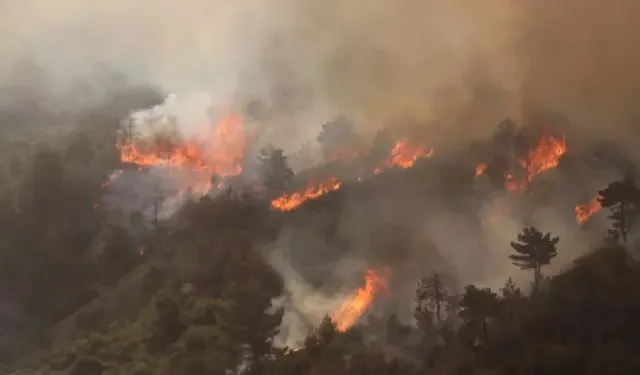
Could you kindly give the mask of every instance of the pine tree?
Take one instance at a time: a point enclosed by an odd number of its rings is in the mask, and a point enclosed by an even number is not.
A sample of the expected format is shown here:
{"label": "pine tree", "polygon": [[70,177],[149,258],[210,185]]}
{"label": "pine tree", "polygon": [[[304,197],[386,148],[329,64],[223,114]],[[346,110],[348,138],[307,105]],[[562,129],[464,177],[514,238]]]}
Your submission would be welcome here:
{"label": "pine tree", "polygon": [[260,151],[260,155],[258,159],[262,164],[264,184],[270,195],[277,195],[289,188],[294,174],[288,164],[287,158],[282,149],[278,149],[271,145],[269,145]]}
{"label": "pine tree", "polygon": [[418,307],[426,307],[434,316],[439,327],[442,324],[444,311],[450,306],[451,294],[448,289],[444,286],[442,274],[434,273],[431,276],[423,278],[419,281],[416,293],[416,301]]}
{"label": "pine tree", "polygon": [[359,139],[353,129],[353,124],[345,115],[341,115],[321,126],[322,130],[317,137],[317,141],[321,145],[324,156],[327,161],[336,155],[348,149],[359,147]]}
{"label": "pine tree", "polygon": [[508,255],[514,264],[522,269],[534,269],[534,293],[538,292],[542,278],[541,267],[550,264],[551,260],[557,256],[556,246],[559,241],[559,237],[551,237],[550,233],[544,234],[532,226],[524,229],[522,233],[518,234],[518,242],[511,242],[511,247],[515,250],[517,254]]}
{"label": "pine tree", "polygon": [[467,285],[464,293],[460,302],[461,311],[459,313],[460,317],[467,322],[473,322],[475,321],[480,323],[484,339],[487,340],[489,335],[488,331],[487,320],[489,318],[497,316],[499,309],[499,301],[497,295],[488,288],[479,289],[473,285]]}
{"label": "pine tree", "polygon": [[611,213],[609,217],[613,222],[612,227],[609,231],[609,239],[616,243],[620,238],[626,245],[629,231],[638,216],[638,206],[640,203],[640,190],[635,184],[631,176],[627,176],[621,181],[617,181],[612,183],[605,189],[599,192],[598,200],[602,206],[610,209]]}
{"label": "pine tree", "polygon": [[501,290],[501,299],[503,303],[503,311],[504,317],[508,326],[512,326],[516,321],[518,313],[523,297],[520,289],[516,287],[515,283],[510,276]]}

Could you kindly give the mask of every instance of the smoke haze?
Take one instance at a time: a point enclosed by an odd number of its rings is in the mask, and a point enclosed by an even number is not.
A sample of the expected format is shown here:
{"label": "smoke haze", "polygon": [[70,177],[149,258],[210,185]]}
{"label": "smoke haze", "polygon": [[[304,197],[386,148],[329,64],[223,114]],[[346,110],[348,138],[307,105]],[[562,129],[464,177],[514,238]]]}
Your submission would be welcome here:
{"label": "smoke haze", "polygon": [[623,130],[637,115],[635,108],[640,76],[635,70],[640,58],[640,48],[634,44],[638,32],[634,22],[640,14],[640,5],[630,0],[614,0],[604,6],[598,1],[563,0],[554,2],[495,0],[488,5],[466,0],[442,1],[298,1],[285,0],[253,1],[151,0],[98,2],[31,0],[7,1],[2,5],[0,50],[3,56],[2,71],[5,83],[30,78],[15,72],[27,61],[41,69],[47,86],[54,95],[72,89],[78,80],[97,88],[110,82],[104,72],[117,71],[134,81],[157,85],[169,92],[184,93],[206,91],[222,104],[243,106],[258,100],[262,120],[288,129],[285,133],[298,138],[310,138],[319,123],[340,112],[353,116],[362,127],[377,127],[406,112],[424,121],[448,121],[437,129],[439,138],[444,133],[480,135],[507,113],[517,118],[541,108],[553,108],[595,131],[604,122]]}
{"label": "smoke haze", "polygon": [[[103,87],[111,86],[114,71],[131,82],[161,87],[165,92],[187,97],[186,103],[174,106],[180,123],[197,126],[209,106],[240,108],[268,129],[266,137],[280,147],[292,150],[308,139],[314,139],[321,124],[341,112],[354,119],[361,132],[371,134],[381,126],[395,126],[399,117],[410,116],[422,125],[436,147],[487,135],[506,114],[524,122],[541,110],[554,110],[566,114],[584,134],[632,145],[640,133],[635,125],[640,118],[637,102],[640,96],[640,51],[637,22],[640,17],[640,3],[633,0],[557,0],[552,2],[532,0],[495,0],[488,2],[465,0],[374,0],[325,1],[257,0],[115,0],[107,2],[68,0],[7,0],[0,7],[0,74],[3,88],[17,86],[48,92],[51,98],[74,98],[65,106],[84,105],[88,97],[99,100]],[[509,264],[505,255],[521,224],[510,219],[492,225],[483,233],[469,233],[452,244],[445,228],[462,220],[455,213],[443,212],[427,222],[421,217],[422,231],[437,247],[441,243],[456,250],[443,256],[472,283],[491,275],[492,288],[504,282]],[[293,300],[292,304],[315,323],[335,301],[305,283],[288,284]],[[562,237],[559,253],[579,235],[572,228],[564,231],[563,216],[556,212],[539,212],[535,220],[543,231],[551,230]],[[479,242],[500,260],[488,265],[488,271],[475,275],[474,264],[464,255]],[[396,292],[405,297],[412,293],[419,270],[408,272]],[[407,271],[421,249],[397,259],[397,267]],[[291,270],[278,254],[273,264],[285,276]],[[345,224],[343,229],[354,239],[364,229]],[[81,99],[73,95],[80,85],[88,92]],[[302,299],[315,297],[311,307]],[[406,214],[400,208],[388,210]]]}

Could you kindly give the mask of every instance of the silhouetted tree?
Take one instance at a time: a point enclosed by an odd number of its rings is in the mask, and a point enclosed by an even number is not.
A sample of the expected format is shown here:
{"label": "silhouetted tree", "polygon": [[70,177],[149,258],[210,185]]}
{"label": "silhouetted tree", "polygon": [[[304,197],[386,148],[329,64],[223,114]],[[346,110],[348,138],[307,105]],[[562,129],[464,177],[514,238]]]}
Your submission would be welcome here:
{"label": "silhouetted tree", "polygon": [[501,290],[502,308],[503,315],[505,319],[508,326],[512,328],[517,319],[517,316],[524,298],[519,288],[517,288],[512,278],[510,276]]}
{"label": "silhouetted tree", "polygon": [[479,322],[481,326],[483,336],[486,342],[488,338],[488,334],[487,319],[493,317],[497,316],[499,309],[499,301],[497,295],[488,288],[479,289],[473,285],[467,285],[465,291],[460,302],[461,311],[459,313],[460,317],[467,322]]}
{"label": "silhouetted tree", "polygon": [[513,149],[513,145],[518,133],[517,125],[511,118],[507,117],[500,121],[494,132],[493,137],[493,142],[497,149],[506,154],[511,154]]}
{"label": "silhouetted tree", "polygon": [[376,163],[388,156],[394,146],[394,142],[389,131],[387,129],[383,129],[377,132],[371,146],[370,153],[373,162]]}
{"label": "silhouetted tree", "polygon": [[289,158],[290,163],[292,167],[298,170],[309,168],[313,166],[315,161],[314,158],[314,150],[309,142],[305,142],[302,146],[294,155]]}
{"label": "silhouetted tree", "polygon": [[438,327],[442,324],[444,310],[446,310],[450,303],[452,297],[449,290],[444,285],[442,275],[436,272],[431,275],[431,276],[423,278],[419,281],[416,293],[416,301],[418,307],[424,306],[428,308],[435,317]]}
{"label": "silhouetted tree", "polygon": [[327,345],[333,340],[337,333],[337,326],[335,322],[330,318],[327,314],[323,319],[317,330],[317,335],[321,343]]}
{"label": "silhouetted tree", "polygon": [[609,217],[613,222],[612,227],[609,231],[610,239],[616,243],[620,237],[624,243],[627,243],[628,235],[629,230],[638,216],[638,205],[640,202],[640,190],[635,184],[631,176],[627,176],[621,181],[612,182],[608,187],[603,190],[599,191],[599,195],[598,200],[602,206],[610,209],[611,213]]}
{"label": "silhouetted tree", "polygon": [[276,149],[273,145],[269,145],[260,151],[259,161],[262,163],[263,182],[270,195],[277,195],[289,188],[293,178],[294,173],[288,165],[286,156],[284,156],[284,151],[281,149]]}
{"label": "silhouetted tree", "polygon": [[425,304],[417,303],[415,308],[414,315],[418,328],[422,331],[425,338],[432,337],[436,331],[435,328],[433,315],[429,309]]}
{"label": "silhouetted tree", "polygon": [[508,255],[515,265],[523,269],[534,269],[534,293],[538,292],[542,278],[541,267],[550,264],[551,261],[557,254],[556,246],[559,241],[559,237],[551,237],[550,233],[544,234],[532,226],[524,229],[522,233],[518,234],[518,242],[511,242],[511,246],[518,254]]}
{"label": "silhouetted tree", "polygon": [[357,148],[359,147],[359,139],[353,129],[353,124],[348,118],[343,115],[341,115],[321,126],[322,130],[317,137],[317,141],[321,145],[324,157],[328,160],[337,155],[350,149]]}

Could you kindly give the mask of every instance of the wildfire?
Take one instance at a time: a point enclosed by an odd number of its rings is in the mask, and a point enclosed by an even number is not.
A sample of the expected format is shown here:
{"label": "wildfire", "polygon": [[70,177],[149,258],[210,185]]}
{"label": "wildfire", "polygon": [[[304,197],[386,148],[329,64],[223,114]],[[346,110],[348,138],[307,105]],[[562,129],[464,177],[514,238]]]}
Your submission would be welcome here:
{"label": "wildfire", "polygon": [[117,171],[113,171],[108,177],[107,180],[102,183],[102,189],[107,188],[107,187],[115,182],[123,172],[122,170],[115,170]]}
{"label": "wildfire", "polygon": [[560,138],[556,138],[545,133],[543,133],[535,148],[529,151],[527,160],[521,161],[521,165],[527,170],[527,176],[528,182],[531,182],[535,176],[549,169],[557,167],[560,157],[566,153],[566,141],[564,137]]}
{"label": "wildfire", "polygon": [[221,178],[238,175],[242,170],[242,163],[247,145],[252,138],[244,129],[244,123],[242,117],[229,113],[222,117],[216,126],[208,132],[204,140],[195,138],[184,140],[157,137],[153,140],[121,139],[117,146],[120,153],[121,162],[134,164],[140,167],[157,166],[164,166],[174,168],[181,168],[201,173],[202,181],[192,186],[184,187],[199,191],[208,191],[211,187],[211,177],[216,176]]}
{"label": "wildfire", "polygon": [[302,191],[289,194],[285,194],[275,199],[271,202],[271,206],[282,211],[290,211],[299,206],[308,199],[314,199],[326,193],[338,190],[342,184],[336,177],[332,177],[319,184],[311,183]]}
{"label": "wildfire", "polygon": [[[539,174],[549,169],[557,167],[560,157],[566,153],[566,142],[564,136],[559,138],[543,133],[541,137],[534,148],[528,152],[527,158],[517,162],[526,172],[526,178],[516,178],[510,173],[505,176],[505,189],[508,191],[515,191],[523,189]],[[487,167],[487,163],[481,163],[476,166],[475,175],[477,177],[483,174]]]}
{"label": "wildfire", "polygon": [[591,216],[599,211],[602,207],[598,199],[600,197],[598,196],[586,203],[577,205],[575,207],[576,218],[577,222],[581,225],[585,223]]}
{"label": "wildfire", "polygon": [[514,175],[508,174],[507,174],[505,178],[505,189],[510,192],[516,191],[522,189],[527,185],[521,181],[519,181],[512,176]]}
{"label": "wildfire", "polygon": [[[414,143],[408,139],[402,139],[396,143],[389,156],[381,165],[374,170],[375,175],[381,172],[385,169],[396,166],[403,168],[411,168],[419,158],[430,157],[433,153],[433,149],[428,148],[421,144]],[[329,192],[338,190],[341,186],[342,182],[335,177],[330,177],[319,184],[311,183],[302,191],[283,195],[275,199],[271,202],[271,206],[282,211],[290,211],[299,206],[307,200],[317,198],[322,195]],[[359,176],[358,181],[363,179]]]}
{"label": "wildfire", "polygon": [[365,285],[357,290],[338,310],[331,314],[331,318],[336,324],[338,331],[344,332],[353,326],[368,308],[379,291],[387,287],[387,282],[379,270],[373,269],[368,269],[365,275]]}
{"label": "wildfire", "polygon": [[481,163],[477,165],[475,169],[475,177],[478,177],[484,173],[488,165],[487,163]]}
{"label": "wildfire", "polygon": [[396,166],[404,169],[412,167],[418,159],[432,156],[435,151],[431,148],[427,148],[423,143],[413,143],[409,138],[405,138],[396,142],[396,143],[389,157],[378,167],[374,171],[375,174],[381,173],[384,169]]}

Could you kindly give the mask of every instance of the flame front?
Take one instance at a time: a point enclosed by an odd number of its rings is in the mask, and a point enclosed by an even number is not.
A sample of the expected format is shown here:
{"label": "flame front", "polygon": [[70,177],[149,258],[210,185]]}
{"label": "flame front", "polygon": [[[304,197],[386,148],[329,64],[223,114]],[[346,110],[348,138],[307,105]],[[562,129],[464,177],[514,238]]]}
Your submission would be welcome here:
{"label": "flame front", "polygon": [[387,287],[386,279],[382,275],[380,271],[375,269],[368,269],[365,275],[365,285],[357,290],[338,310],[331,314],[331,318],[336,324],[338,331],[343,332],[352,327],[364,313],[370,305],[379,291]]}
{"label": "flame front", "polygon": [[565,137],[560,138],[556,138],[545,133],[543,133],[535,148],[529,151],[527,160],[521,162],[522,166],[527,170],[527,176],[528,182],[531,182],[535,176],[549,169],[557,167],[560,157],[566,153],[566,144]]}
{"label": "flame front", "polygon": [[381,173],[384,169],[396,166],[404,169],[412,167],[418,159],[432,156],[435,151],[431,148],[427,148],[423,143],[413,143],[409,138],[405,138],[396,142],[396,143],[389,157],[378,167],[374,171],[375,174]]}
{"label": "flame front", "polygon": [[[526,172],[526,178],[516,178],[510,173],[505,176],[505,189],[508,191],[515,191],[524,189],[537,175],[549,169],[557,167],[560,157],[567,152],[565,137],[558,138],[551,136],[544,132],[534,148],[528,152],[527,158],[517,162]],[[475,174],[476,178],[481,175],[486,171],[487,166],[486,162],[476,165]]]}
{"label": "flame front", "polygon": [[[419,158],[429,157],[434,153],[433,149],[428,148],[422,144],[417,144],[408,139],[402,139],[396,143],[389,156],[381,165],[374,170],[375,175],[381,172],[385,169],[396,166],[402,168],[411,168]],[[307,200],[317,198],[326,193],[340,189],[342,182],[335,177],[330,177],[319,184],[311,183],[302,191],[283,195],[271,201],[271,206],[282,211],[290,211],[299,206]],[[358,181],[363,180],[359,176]]]}
{"label": "flame front", "polygon": [[319,184],[310,183],[303,191],[289,194],[285,194],[275,199],[271,202],[271,206],[284,212],[293,210],[309,199],[314,199],[328,192],[338,190],[342,184],[336,177],[332,177]]}
{"label": "flame front", "polygon": [[482,175],[485,171],[488,166],[488,164],[486,163],[481,163],[477,165],[475,169],[475,177],[478,177]]}
{"label": "flame front", "polygon": [[175,168],[181,168],[200,173],[200,181],[183,188],[206,193],[212,187],[211,176],[223,177],[239,175],[242,171],[242,163],[247,145],[252,137],[245,132],[243,118],[233,113],[227,113],[220,120],[214,128],[209,131],[203,139],[195,138],[184,140],[155,138],[151,140],[141,140],[121,139],[117,146],[120,153],[121,162],[134,164],[139,167],[160,166]]}
{"label": "flame front", "polygon": [[576,220],[580,225],[584,224],[591,216],[599,211],[602,207],[599,201],[599,195],[587,203],[581,204],[575,206]]}

